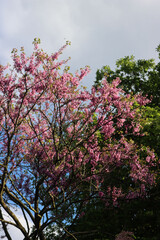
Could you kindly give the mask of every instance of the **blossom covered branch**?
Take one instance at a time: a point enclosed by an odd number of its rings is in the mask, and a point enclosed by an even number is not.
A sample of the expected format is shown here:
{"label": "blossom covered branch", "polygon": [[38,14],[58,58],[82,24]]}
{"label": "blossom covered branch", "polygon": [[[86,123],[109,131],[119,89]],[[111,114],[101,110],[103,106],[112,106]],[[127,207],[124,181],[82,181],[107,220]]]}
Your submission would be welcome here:
{"label": "blossom covered branch", "polygon": [[[32,239],[38,237],[45,240],[44,231],[48,224],[57,222],[61,225],[68,215],[77,216],[74,211],[76,207],[78,213],[78,204],[75,208],[75,202],[80,203],[88,201],[94,197],[99,197],[106,201],[106,205],[111,199],[115,205],[119,198],[130,198],[139,197],[145,194],[145,186],[152,186],[155,182],[157,173],[153,170],[157,161],[153,152],[148,148],[138,147],[128,136],[133,135],[139,135],[141,130],[140,119],[140,113],[136,109],[149,101],[140,95],[135,96],[125,95],[122,89],[118,87],[120,80],[116,78],[110,85],[105,78],[101,87],[95,89],[93,86],[90,92],[80,86],[80,82],[89,71],[88,67],[73,75],[67,70],[60,72],[59,68],[68,61],[57,61],[59,55],[67,45],[63,46],[57,53],[49,55],[38,48],[39,42],[35,39],[34,46],[34,51],[30,58],[26,56],[22,48],[20,56],[14,48],[12,55],[14,65],[12,71],[1,65],[0,70],[0,142],[1,146],[0,169],[0,206],[12,217],[12,222],[23,234],[25,239]],[[106,189],[102,188],[104,179],[117,169],[123,169],[127,169],[127,177],[138,186],[125,192],[122,185],[114,186],[110,183]],[[28,216],[34,227],[32,232],[26,230],[13,211],[11,206],[15,204],[21,208],[25,217]],[[5,219],[1,217],[0,221],[5,223]]]}

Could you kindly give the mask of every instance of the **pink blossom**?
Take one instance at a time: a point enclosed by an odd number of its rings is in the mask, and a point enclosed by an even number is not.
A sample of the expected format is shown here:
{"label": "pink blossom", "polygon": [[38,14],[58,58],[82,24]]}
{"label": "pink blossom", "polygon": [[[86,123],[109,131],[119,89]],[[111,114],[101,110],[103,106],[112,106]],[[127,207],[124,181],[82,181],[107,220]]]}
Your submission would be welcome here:
{"label": "pink blossom", "polygon": [[[5,74],[6,67],[0,66],[0,99],[1,163],[0,174],[7,177],[2,178],[5,194],[0,194],[0,201],[3,208],[7,211],[6,195],[11,205],[19,204],[27,212],[34,224],[40,211],[43,219],[47,219],[51,210],[56,216],[60,215],[54,209],[65,209],[60,211],[61,219],[65,218],[68,213],[67,208],[67,203],[74,204],[75,198],[87,201],[96,193],[107,205],[111,202],[116,207],[120,198],[130,199],[144,196],[147,187],[151,186],[155,183],[158,173],[153,171],[153,167],[157,166],[158,162],[153,152],[148,148],[142,148],[135,144],[133,140],[129,140],[128,135],[137,136],[141,128],[140,116],[134,108],[135,102],[143,105],[149,101],[140,95],[133,97],[129,96],[125,97],[122,89],[118,88],[120,80],[116,78],[110,85],[105,78],[102,82],[102,86],[97,89],[93,87],[91,92],[80,86],[83,78],[89,71],[88,67],[80,70],[80,74],[70,74],[67,69],[61,72],[57,69],[69,60],[58,61],[58,57],[66,46],[65,44],[57,53],[49,55],[39,48],[36,40],[33,54],[29,58],[22,52],[19,57],[17,50],[13,51],[13,71]],[[112,181],[106,186],[107,191],[103,191],[102,186],[111,176],[124,169],[119,176],[120,180],[119,186],[111,185]],[[125,191],[121,185],[125,179],[126,175],[136,187]],[[127,239],[127,235],[121,233],[116,239],[122,239],[123,235]],[[16,219],[11,216],[16,224]],[[42,196],[45,191],[45,197]]]}
{"label": "pink blossom", "polygon": [[104,195],[104,193],[100,191],[101,192],[98,192],[100,198],[102,198]]}

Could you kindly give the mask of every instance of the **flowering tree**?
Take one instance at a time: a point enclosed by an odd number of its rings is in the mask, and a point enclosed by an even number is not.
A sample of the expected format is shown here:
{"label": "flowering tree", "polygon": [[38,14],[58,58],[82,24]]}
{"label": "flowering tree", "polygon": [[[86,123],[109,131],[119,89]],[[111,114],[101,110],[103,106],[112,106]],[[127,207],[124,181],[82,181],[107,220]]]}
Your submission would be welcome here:
{"label": "flowering tree", "polygon": [[[145,195],[145,185],[154,185],[157,174],[153,171],[156,162],[154,154],[148,148],[144,149],[137,148],[133,141],[127,137],[131,134],[135,135],[139,134],[141,128],[139,120],[140,116],[137,107],[148,102],[141,94],[133,97],[129,95],[125,96],[123,91],[118,86],[121,80],[117,79],[110,84],[104,79],[101,86],[96,90],[93,86],[90,93],[80,85],[80,81],[89,71],[88,67],[73,75],[65,68],[61,74],[59,69],[66,61],[57,62],[58,57],[67,44],[56,53],[49,55],[38,48],[39,41],[35,39],[33,55],[27,58],[22,48],[19,56],[15,48],[12,53],[14,65],[12,69],[0,65],[0,142],[1,146],[0,165],[0,220],[7,239],[12,239],[7,228],[7,224],[13,225],[21,231],[25,240],[36,239],[45,240],[44,232],[47,226],[54,223],[63,228],[63,222],[70,217],[70,221],[80,216],[82,205],[94,197],[99,197],[107,203],[111,200],[117,205],[118,198],[132,198]],[[121,186],[117,187],[108,185],[107,190],[101,189],[104,177],[118,168],[127,168],[129,178],[137,187],[129,189],[126,193]],[[27,226],[26,229],[19,220],[14,211],[14,206],[21,210]],[[28,222],[32,222],[33,227],[31,232]],[[5,216],[5,211],[10,217],[10,221]],[[74,240],[75,236],[68,232]]]}

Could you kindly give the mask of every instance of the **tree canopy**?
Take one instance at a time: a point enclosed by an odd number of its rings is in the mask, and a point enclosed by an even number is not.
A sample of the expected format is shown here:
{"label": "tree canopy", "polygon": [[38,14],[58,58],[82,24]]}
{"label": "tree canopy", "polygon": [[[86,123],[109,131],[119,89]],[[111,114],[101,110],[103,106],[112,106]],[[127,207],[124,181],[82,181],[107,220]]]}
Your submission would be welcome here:
{"label": "tree canopy", "polygon": [[[154,59],[144,60],[146,59],[140,59],[136,60],[134,56],[127,56],[117,60],[115,70],[113,70],[107,65],[96,71],[96,79],[94,85],[96,89],[102,86],[102,81],[105,77],[110,84],[116,77],[120,78],[120,86],[124,91],[124,95],[130,94],[131,96],[141,92],[143,96],[147,95],[150,100],[147,104],[138,110],[141,112],[141,118],[140,122],[143,127],[142,131],[143,135],[135,136],[127,136],[132,138],[136,144],[154,149],[156,155],[160,158],[160,102],[160,62],[156,63]],[[136,236],[136,239],[147,240],[151,239],[154,240],[160,238],[160,217],[159,208],[160,200],[159,196],[160,190],[159,179],[157,179],[157,185],[153,188],[149,190],[147,198],[131,200],[127,205],[126,202],[121,202],[121,205],[117,208],[112,207],[106,208],[102,202],[97,201],[86,206],[84,218],[78,219],[73,228],[73,231],[84,231],[87,229],[93,230],[97,230],[94,234],[91,239],[114,239],[114,234],[119,232],[122,230],[129,230],[134,232]],[[119,172],[114,172],[109,181],[120,182],[120,174],[125,174],[122,170]],[[88,239],[87,233],[85,233],[78,239]],[[127,178],[125,177],[124,185],[128,188],[127,183],[130,184]],[[160,45],[156,48],[160,59]],[[159,171],[159,166],[157,166],[157,171]],[[96,217],[100,220],[98,222]]]}
{"label": "tree canopy", "polygon": [[[13,67],[0,65],[0,134],[1,144],[0,167],[0,220],[6,237],[10,240],[13,239],[8,230],[8,225],[12,225],[20,230],[26,240],[36,239],[45,240],[45,229],[52,224],[63,230],[63,239],[67,238],[77,239],[75,235],[66,228],[68,224],[72,225],[74,221],[82,216],[83,207],[89,202],[99,199],[107,206],[112,203],[116,207],[121,199],[127,200],[142,197],[147,193],[146,189],[152,188],[156,182],[158,171],[154,171],[157,167],[157,160],[155,154],[149,147],[137,145],[130,136],[141,136],[141,113],[138,109],[150,101],[140,94],[134,95],[126,94],[119,86],[120,82],[118,78],[109,83],[105,78],[98,88],[92,87],[90,92],[84,87],[80,87],[81,80],[89,72],[89,68],[81,69],[80,73],[70,74],[68,68],[59,69],[68,61],[57,61],[58,58],[68,43],[57,52],[49,55],[39,48],[39,40],[34,40],[34,50],[31,56],[27,57],[22,47],[19,55],[15,48],[12,53]],[[21,211],[27,227],[23,226],[15,212],[14,206]],[[117,182],[113,179],[117,173],[121,181]],[[10,221],[5,217],[6,213],[10,216]],[[29,221],[33,226],[31,231]]]}

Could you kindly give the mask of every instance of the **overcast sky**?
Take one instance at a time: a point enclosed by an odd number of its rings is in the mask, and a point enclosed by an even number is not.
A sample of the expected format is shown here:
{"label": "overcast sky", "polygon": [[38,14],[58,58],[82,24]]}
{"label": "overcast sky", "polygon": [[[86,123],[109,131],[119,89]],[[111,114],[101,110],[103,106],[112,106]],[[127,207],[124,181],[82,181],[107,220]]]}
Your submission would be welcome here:
{"label": "overcast sky", "polygon": [[[32,44],[34,38],[37,37],[41,39],[41,47],[48,52],[52,53],[59,49],[64,44],[66,40],[70,40],[72,44],[65,51],[63,57],[66,58],[70,56],[71,58],[69,64],[73,73],[78,69],[87,65],[91,66],[91,72],[83,83],[89,87],[92,85],[95,79],[95,71],[105,65],[109,65],[114,68],[115,61],[119,58],[133,54],[137,58],[153,58],[157,59],[157,55],[155,49],[160,43],[160,33],[159,29],[160,23],[160,0],[0,0],[0,64],[5,64],[11,61],[10,57],[10,53],[13,48],[19,48],[24,45],[27,54],[31,53],[33,49]],[[22,240],[22,237],[16,235],[12,240]]]}

